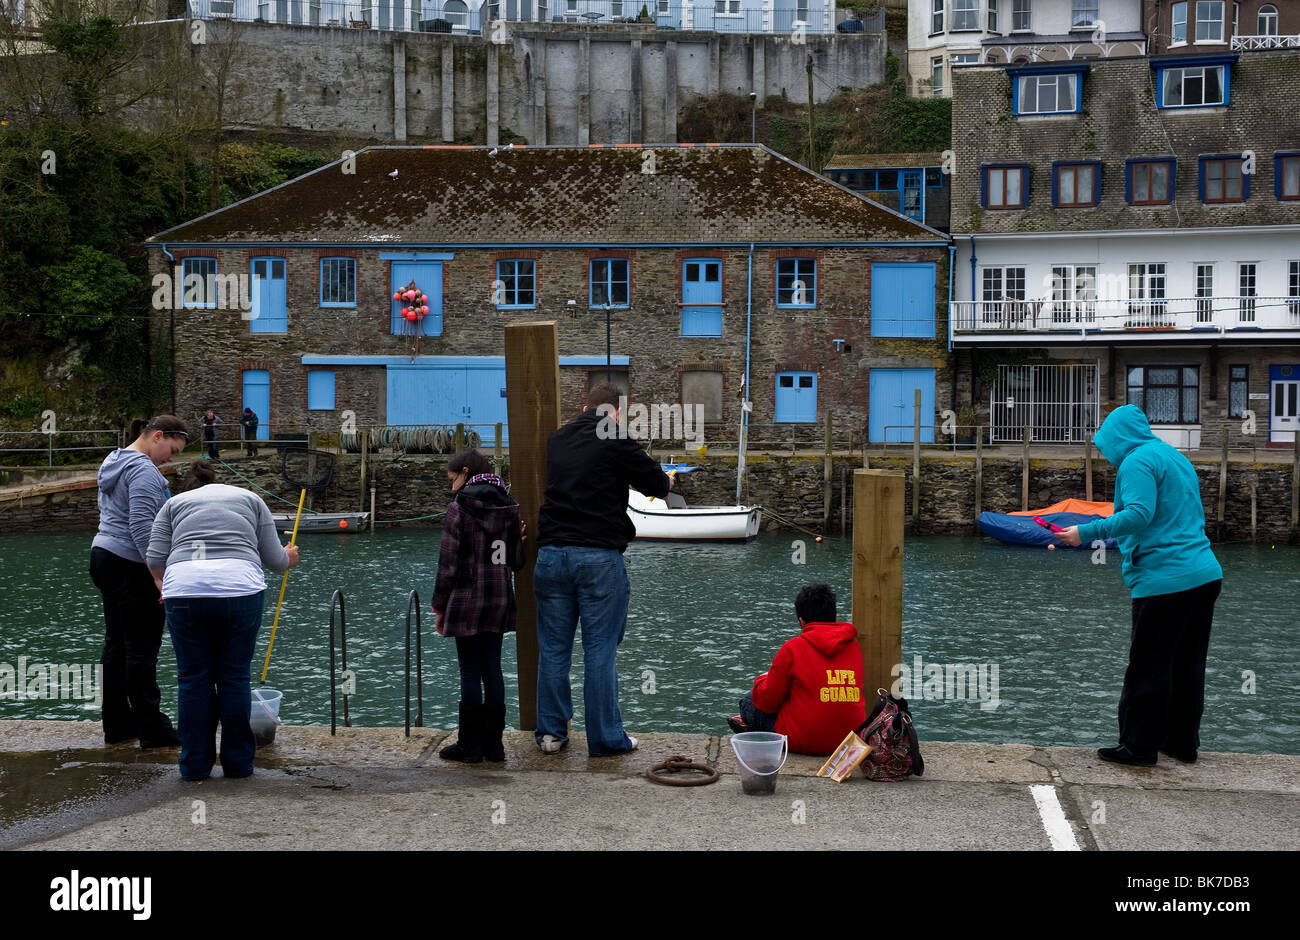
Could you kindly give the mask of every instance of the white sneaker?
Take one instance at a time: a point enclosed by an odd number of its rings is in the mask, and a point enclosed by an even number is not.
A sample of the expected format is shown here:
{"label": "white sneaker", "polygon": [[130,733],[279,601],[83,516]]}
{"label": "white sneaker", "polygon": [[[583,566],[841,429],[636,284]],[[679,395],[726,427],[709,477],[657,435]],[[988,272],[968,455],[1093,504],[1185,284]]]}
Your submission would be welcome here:
{"label": "white sneaker", "polygon": [[544,735],[539,743],[539,746],[543,753],[551,754],[558,753],[568,742],[551,735]]}
{"label": "white sneaker", "polygon": [[638,739],[629,735],[629,739],[631,744],[628,752],[637,750],[638,746]]}

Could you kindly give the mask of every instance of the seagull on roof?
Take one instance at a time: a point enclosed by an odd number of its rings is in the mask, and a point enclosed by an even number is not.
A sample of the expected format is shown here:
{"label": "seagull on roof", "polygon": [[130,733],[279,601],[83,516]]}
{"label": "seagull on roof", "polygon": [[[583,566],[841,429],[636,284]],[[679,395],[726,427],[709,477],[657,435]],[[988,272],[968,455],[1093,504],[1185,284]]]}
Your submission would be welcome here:
{"label": "seagull on roof", "polygon": [[489,157],[495,157],[498,153],[498,147],[493,147],[489,152]]}
{"label": "seagull on roof", "polygon": [[399,169],[395,169],[387,175],[391,178],[397,178],[399,174]]}

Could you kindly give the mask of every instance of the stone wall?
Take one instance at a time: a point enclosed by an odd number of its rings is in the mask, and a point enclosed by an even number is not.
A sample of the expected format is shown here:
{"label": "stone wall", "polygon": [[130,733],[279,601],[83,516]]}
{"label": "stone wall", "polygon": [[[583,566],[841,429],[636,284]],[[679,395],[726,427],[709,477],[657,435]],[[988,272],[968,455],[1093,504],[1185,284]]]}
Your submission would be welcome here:
{"label": "stone wall", "polygon": [[[744,499],[773,511],[764,517],[764,529],[792,530],[787,521],[821,531],[824,471],[821,455],[750,455]],[[1226,541],[1250,540],[1251,484],[1255,484],[1258,540],[1284,542],[1289,534],[1291,475],[1290,464],[1230,461],[1224,522]],[[450,496],[445,477],[445,456],[379,454],[371,457],[371,473],[376,489],[377,519],[409,519],[443,511]],[[921,469],[920,517],[914,533],[965,535],[974,533],[974,461],[971,456],[924,456]],[[97,522],[96,489],[92,486],[20,501],[0,497],[0,532],[93,529]],[[261,494],[273,512],[294,512],[298,493],[280,477],[280,462],[273,449],[264,447],[259,457],[240,459],[233,465],[241,477],[219,466],[219,481],[255,489],[254,483],[275,496]],[[1085,494],[1082,460],[1030,459],[1030,509]],[[702,469],[680,477],[679,490],[692,505],[735,503],[735,456],[709,456],[692,460]],[[1021,465],[1018,457],[984,456],[982,506],[985,511],[1008,512],[1021,510]],[[369,510],[369,494],[360,492],[360,456],[344,454],[339,457],[331,488],[312,498],[317,511]],[[842,471],[850,489],[847,519],[851,531],[853,470],[861,467],[861,458],[841,455],[833,459],[830,533],[839,534]],[[1216,459],[1195,460],[1209,535],[1216,538],[1219,467]],[[1105,501],[1113,497],[1114,470],[1101,460],[1093,461],[1093,499]],[[906,513],[912,512],[911,455],[870,458],[872,468],[900,470],[907,474]],[[437,520],[418,520],[407,525],[437,525]],[[509,478],[508,454],[502,469]]]}

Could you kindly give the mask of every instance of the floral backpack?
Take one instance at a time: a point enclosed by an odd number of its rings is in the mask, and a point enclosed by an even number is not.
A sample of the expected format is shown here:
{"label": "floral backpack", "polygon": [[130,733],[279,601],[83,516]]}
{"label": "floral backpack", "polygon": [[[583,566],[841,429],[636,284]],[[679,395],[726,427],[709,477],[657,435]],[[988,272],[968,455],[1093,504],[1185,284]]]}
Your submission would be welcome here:
{"label": "floral backpack", "polygon": [[878,697],[866,721],[857,730],[857,734],[873,749],[859,766],[867,779],[884,782],[901,781],[912,775],[923,776],[924,768],[918,740],[906,700],[894,697],[884,689],[878,689]]}

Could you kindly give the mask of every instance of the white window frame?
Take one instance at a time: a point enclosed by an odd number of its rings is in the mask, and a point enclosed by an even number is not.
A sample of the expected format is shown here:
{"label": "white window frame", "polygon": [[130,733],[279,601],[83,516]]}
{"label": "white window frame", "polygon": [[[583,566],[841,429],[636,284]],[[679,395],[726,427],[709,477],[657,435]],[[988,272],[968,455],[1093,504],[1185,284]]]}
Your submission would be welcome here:
{"label": "white window frame", "polygon": [[1214,323],[1214,289],[1215,265],[1211,262],[1196,262],[1194,266],[1194,292],[1196,300],[1196,322],[1201,323]]}
{"label": "white window frame", "polygon": [[742,16],[740,0],[714,0],[714,16],[737,17]]}
{"label": "white window frame", "polygon": [[1254,323],[1256,319],[1256,299],[1258,295],[1258,262],[1238,262],[1238,318],[1240,323]]}
{"label": "white window frame", "polygon": [[[1171,18],[1170,47],[1186,45],[1188,41],[1188,0],[1181,0],[1172,4],[1171,9]],[[1178,37],[1181,26],[1181,38]]]}
{"label": "white window frame", "polygon": [[999,33],[999,13],[997,0],[987,0],[987,31],[993,33]]}
{"label": "white window frame", "polygon": [[1300,316],[1300,260],[1290,260],[1288,264],[1288,310],[1294,316]]}
{"label": "white window frame", "polygon": [[945,32],[945,0],[932,0],[931,6],[930,25],[930,35],[940,34]]}
{"label": "white window frame", "polygon": [[[950,32],[962,31],[978,31],[980,27],[980,7],[979,0],[951,0],[952,6]],[[970,25],[961,25],[966,22]]]}
{"label": "white window frame", "polygon": [[669,15],[670,11],[670,0],[656,0],[656,16],[663,15]]}
{"label": "white window frame", "polygon": [[1019,265],[994,265],[981,268],[981,322],[991,325],[998,324],[1006,326],[1014,322],[1023,322],[1027,313],[1026,267]]}
{"label": "white window frame", "polygon": [[[1191,37],[1196,44],[1225,44],[1224,34],[1226,9],[1226,0],[1196,0],[1194,30]],[[1217,38],[1213,38],[1209,28],[1217,24]],[[1202,24],[1206,24],[1207,38],[1201,38]],[[1218,16],[1209,15],[1218,7]],[[1202,15],[1202,9],[1207,10],[1207,15]]]}
{"label": "white window frame", "polygon": [[[1226,98],[1228,74],[1226,65],[1215,65],[1211,66],[1191,66],[1161,68],[1161,103],[1164,108],[1218,107],[1226,105]],[[1212,71],[1219,72],[1219,82],[1220,96],[1218,101],[1205,101],[1205,74]],[[1190,103],[1186,102],[1186,89],[1188,78],[1197,75],[1201,81],[1202,100]],[[1176,73],[1180,74],[1180,95],[1183,100],[1175,104],[1171,103],[1168,96],[1170,79]]]}
{"label": "white window frame", "polygon": [[979,64],[979,53],[958,53],[950,56],[950,65],[964,65]]}
{"label": "white window frame", "polygon": [[[943,56],[931,57],[931,76],[930,80],[932,95],[939,96],[942,94],[944,87],[943,81],[944,75],[944,67]],[[935,80],[936,72],[938,77],[938,83],[936,84]]]}
{"label": "white window frame", "polygon": [[[1050,73],[1044,74],[1021,75],[1016,78],[1019,83],[1017,99],[1017,115],[1039,115],[1076,113],[1078,109],[1078,87],[1075,83],[1080,79],[1077,73]],[[1049,110],[1042,109],[1037,105],[1041,99],[1041,89],[1043,85],[1050,82],[1055,88],[1054,99],[1059,105],[1061,79],[1067,80],[1069,107],[1065,109],[1055,107]],[[1035,107],[1032,111],[1026,108],[1026,91],[1031,81],[1035,83],[1034,88]]]}
{"label": "white window frame", "polygon": [[1168,312],[1167,297],[1167,265],[1163,262],[1128,263],[1128,308],[1131,318],[1135,310],[1140,314],[1144,323],[1150,320],[1162,319]]}
{"label": "white window frame", "polygon": [[1012,21],[1012,32],[1032,32],[1032,0],[1013,0]]}
{"label": "white window frame", "polygon": [[1279,16],[1277,8],[1272,4],[1264,4],[1257,13],[1257,34],[1267,36],[1277,36],[1279,32]]}
{"label": "white window frame", "polygon": [[[1099,0],[1072,0],[1071,9],[1070,30],[1095,28],[1099,21],[1100,15],[1100,7]],[[1080,20],[1080,16],[1090,16],[1091,18],[1085,21]]]}
{"label": "white window frame", "polygon": [[1093,264],[1053,264],[1050,277],[1053,323],[1095,322],[1097,303],[1097,266]]}

